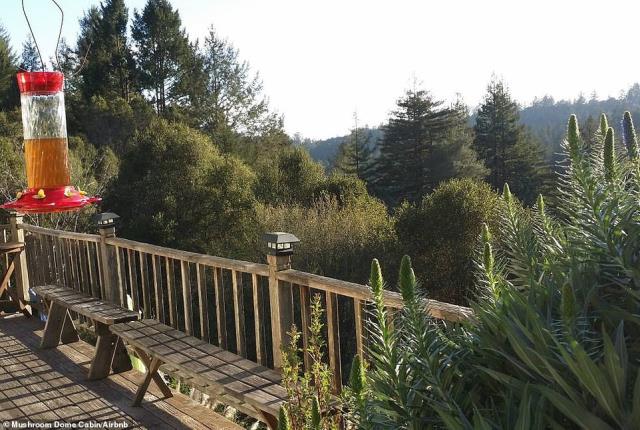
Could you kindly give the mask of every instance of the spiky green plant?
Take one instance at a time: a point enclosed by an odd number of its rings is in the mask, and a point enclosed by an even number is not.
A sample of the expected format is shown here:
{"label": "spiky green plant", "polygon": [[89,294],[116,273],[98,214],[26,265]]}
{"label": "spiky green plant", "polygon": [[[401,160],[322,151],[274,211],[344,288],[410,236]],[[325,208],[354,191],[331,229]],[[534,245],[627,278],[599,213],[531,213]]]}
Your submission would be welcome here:
{"label": "spiky green plant", "polygon": [[627,154],[630,159],[637,159],[639,151],[637,138],[633,122],[633,120],[629,111],[625,111],[623,118],[623,138],[625,146],[627,150]]}
{"label": "spiky green plant", "polygon": [[278,422],[278,430],[292,430],[288,412],[287,414],[287,408],[283,406],[283,407],[280,408]]}
{"label": "spiky green plant", "polygon": [[[323,314],[322,302],[320,295],[316,293],[311,300],[311,307],[307,349],[303,351],[300,344],[301,334],[294,325],[289,333],[290,341],[288,345],[283,345],[283,365],[282,369],[283,383],[288,395],[288,402],[283,409],[288,419],[290,430],[336,430],[342,420],[340,404],[334,404],[331,391],[331,372],[328,365],[322,360],[325,354],[325,342],[322,334],[323,328],[322,318]],[[301,357],[304,353],[309,357],[310,368],[305,368]]]}
{"label": "spiky green plant", "polygon": [[616,174],[616,164],[617,164],[615,151],[614,132],[613,128],[610,127],[607,131],[605,136],[603,160],[604,160],[605,179],[609,182],[613,182],[615,178]]}
{"label": "spiky green plant", "polygon": [[500,240],[497,244],[487,228],[483,229],[478,262],[478,288],[485,290],[473,305],[474,319],[460,325],[436,323],[419,309],[426,304],[417,291],[408,260],[403,261],[400,287],[405,305],[403,311],[389,325],[381,299],[381,275],[374,264],[371,281],[377,317],[372,319],[371,363],[367,375],[371,390],[362,424],[364,428],[479,429],[637,429],[640,418],[640,197],[636,173],[637,161],[631,157],[615,158],[613,133],[603,115],[603,148],[596,154],[586,148],[579,135],[576,117],[570,118],[565,146],[569,164],[558,180],[562,204],[549,209],[541,196],[530,215],[516,210],[508,186],[504,190]]}

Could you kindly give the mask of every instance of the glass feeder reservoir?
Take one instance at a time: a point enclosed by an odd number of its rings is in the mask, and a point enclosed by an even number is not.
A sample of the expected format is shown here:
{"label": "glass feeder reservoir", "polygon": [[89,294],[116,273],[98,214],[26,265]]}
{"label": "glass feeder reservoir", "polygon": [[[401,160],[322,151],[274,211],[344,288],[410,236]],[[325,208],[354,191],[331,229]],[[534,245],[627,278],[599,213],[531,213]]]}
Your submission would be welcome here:
{"label": "glass feeder reservoir", "polygon": [[70,184],[70,175],[63,84],[64,80],[62,72],[24,72],[17,75],[21,99],[27,184],[27,189],[19,193],[16,200],[0,206],[7,210],[25,213],[42,213],[71,211],[99,201],[99,197],[90,197]]}

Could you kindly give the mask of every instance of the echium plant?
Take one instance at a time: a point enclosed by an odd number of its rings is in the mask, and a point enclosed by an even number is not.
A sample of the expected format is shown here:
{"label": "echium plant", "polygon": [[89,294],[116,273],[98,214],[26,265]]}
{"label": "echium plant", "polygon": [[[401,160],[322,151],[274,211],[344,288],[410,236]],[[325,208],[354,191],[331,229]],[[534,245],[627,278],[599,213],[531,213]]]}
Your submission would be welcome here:
{"label": "echium plant", "polygon": [[640,425],[640,189],[637,142],[629,114],[625,114],[622,146],[603,115],[595,146],[587,147],[581,137],[576,116],[570,116],[565,147],[567,162],[558,182],[562,205],[550,209],[541,195],[532,211],[523,211],[507,185],[504,189],[499,242],[485,226],[481,235],[477,263],[477,295],[473,302],[474,318],[458,325],[434,321],[422,310],[429,304],[420,296],[408,259],[403,260],[400,286],[405,308],[396,315],[389,315],[383,303],[382,278],[375,261],[370,282],[376,311],[369,328],[373,342],[369,350],[370,366],[367,377],[370,389],[360,428],[417,429],[637,429]]}
{"label": "echium plant", "polygon": [[[288,395],[288,403],[280,409],[279,430],[332,430],[337,429],[342,419],[338,405],[334,401],[331,390],[331,373],[327,364],[322,361],[325,351],[325,344],[322,334],[323,327],[322,318],[323,311],[320,295],[315,295],[311,301],[311,308],[307,350],[303,350],[300,345],[301,334],[294,325],[289,335],[290,339],[289,345],[283,345],[283,383]],[[310,367],[305,369],[301,358],[302,354],[307,354]]]}

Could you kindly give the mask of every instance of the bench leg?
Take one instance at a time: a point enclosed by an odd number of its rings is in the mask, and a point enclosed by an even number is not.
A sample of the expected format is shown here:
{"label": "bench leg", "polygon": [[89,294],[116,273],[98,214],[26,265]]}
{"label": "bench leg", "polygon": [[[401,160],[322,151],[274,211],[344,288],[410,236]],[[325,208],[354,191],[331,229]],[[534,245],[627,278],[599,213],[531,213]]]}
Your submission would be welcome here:
{"label": "bench leg", "polygon": [[55,302],[52,302],[49,311],[42,340],[41,341],[40,347],[44,349],[56,347],[59,344],[65,320],[68,316],[68,312],[66,308]]}
{"label": "bench leg", "polygon": [[64,321],[60,338],[61,343],[66,344],[73,343],[79,341],[79,337],[76,329],[72,319],[68,311],[67,312]]}
{"label": "bench leg", "polygon": [[88,379],[93,380],[106,378],[109,374],[111,367],[118,337],[110,332],[107,325],[96,322],[95,329],[97,336],[97,340],[94,359],[93,357],[89,371]]}
{"label": "bench leg", "polygon": [[145,377],[142,383],[136,392],[136,396],[132,405],[138,407],[141,403],[147,390],[150,383],[153,378],[154,374],[157,375],[157,371],[161,363],[159,359],[153,358],[149,366],[146,371]]}
{"label": "bench leg", "polygon": [[267,413],[263,411],[258,411],[259,413],[270,430],[277,430],[278,426],[278,419],[270,414]]}
{"label": "bench leg", "polygon": [[[165,382],[161,376],[157,371],[152,374],[152,378],[154,382],[163,394],[166,399],[173,396],[171,389],[167,386]],[[138,356],[145,366],[147,370],[151,368],[152,361],[148,354],[139,348],[135,348],[136,355]]]}
{"label": "bench leg", "polygon": [[112,363],[111,367],[114,373],[120,373],[128,371],[133,368],[129,356],[125,347],[124,346],[122,339],[118,338],[115,349]]}

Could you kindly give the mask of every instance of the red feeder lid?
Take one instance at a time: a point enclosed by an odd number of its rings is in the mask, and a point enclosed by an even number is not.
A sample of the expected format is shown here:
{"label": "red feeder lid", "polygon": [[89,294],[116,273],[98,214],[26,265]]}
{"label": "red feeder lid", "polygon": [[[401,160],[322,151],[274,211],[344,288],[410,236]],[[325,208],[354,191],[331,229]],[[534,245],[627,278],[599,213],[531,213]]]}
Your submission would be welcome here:
{"label": "red feeder lid", "polygon": [[18,195],[17,199],[6,203],[0,206],[0,208],[10,211],[22,213],[48,213],[74,211],[82,208],[88,205],[97,203],[102,200],[98,197],[88,196],[84,193],[71,186],[40,189],[28,189]]}
{"label": "red feeder lid", "polygon": [[63,90],[64,77],[62,72],[21,72],[17,74],[18,88],[19,86],[20,93],[55,93]]}

